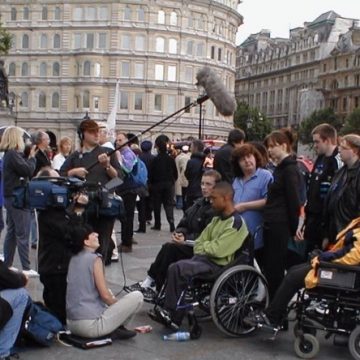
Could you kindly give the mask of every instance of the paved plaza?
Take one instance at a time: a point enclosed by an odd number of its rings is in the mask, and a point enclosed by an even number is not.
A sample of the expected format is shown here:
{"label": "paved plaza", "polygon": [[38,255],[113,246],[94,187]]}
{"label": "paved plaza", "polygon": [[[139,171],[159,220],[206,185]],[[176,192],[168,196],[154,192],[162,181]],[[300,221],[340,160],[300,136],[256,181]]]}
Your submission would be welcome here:
{"label": "paved plaza", "polygon": [[[265,340],[264,334],[260,332],[240,339],[227,337],[218,331],[211,321],[202,322],[203,334],[199,340],[183,342],[166,342],[162,340],[162,335],[170,332],[148,318],[147,311],[152,307],[146,302],[134,322],[134,326],[149,324],[153,327],[153,332],[146,334],[140,334],[131,340],[114,342],[111,346],[89,350],[82,350],[57,343],[50,348],[34,348],[20,354],[21,359],[32,360],[44,359],[49,360],[110,360],[114,359],[125,360],[163,360],[168,359],[177,360],[184,359],[199,360],[203,359],[212,360],[241,359],[245,360],[296,359],[293,347],[294,338],[291,329],[287,332],[281,332],[275,342]],[[114,293],[120,292],[124,283],[129,284],[142,279],[149,265],[156,255],[163,243],[169,240],[170,233],[168,225],[163,221],[162,231],[148,230],[147,234],[134,234],[137,242],[132,253],[123,255],[123,274],[121,262],[115,263],[106,268],[106,276],[110,287]],[[320,344],[320,352],[317,359],[352,359],[346,347],[339,347],[332,345],[332,341],[325,341],[322,335],[318,335],[321,339]],[[42,287],[38,279],[30,279],[29,290],[34,300],[42,300]],[[176,209],[176,219],[179,220],[182,212]],[[32,260],[35,260],[35,250],[31,250]],[[115,229],[120,230],[118,224]],[[118,239],[121,234],[117,233]]]}

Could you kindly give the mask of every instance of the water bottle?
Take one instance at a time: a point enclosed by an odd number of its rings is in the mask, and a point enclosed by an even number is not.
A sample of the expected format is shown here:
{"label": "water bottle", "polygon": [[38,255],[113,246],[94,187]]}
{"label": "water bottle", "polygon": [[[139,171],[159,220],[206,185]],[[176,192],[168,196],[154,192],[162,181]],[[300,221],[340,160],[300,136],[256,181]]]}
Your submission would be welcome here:
{"label": "water bottle", "polygon": [[163,336],[163,340],[168,341],[185,341],[190,340],[190,333],[188,332],[177,332],[167,335],[165,335]]}

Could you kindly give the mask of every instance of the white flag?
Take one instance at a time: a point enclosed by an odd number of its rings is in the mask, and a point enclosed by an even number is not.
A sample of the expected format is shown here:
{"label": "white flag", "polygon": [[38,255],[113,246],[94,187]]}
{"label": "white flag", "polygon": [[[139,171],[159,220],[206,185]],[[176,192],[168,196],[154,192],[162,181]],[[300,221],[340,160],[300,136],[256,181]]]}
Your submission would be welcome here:
{"label": "white flag", "polygon": [[116,85],[114,102],[113,107],[109,115],[107,120],[108,136],[110,139],[115,140],[116,117],[117,113],[118,104],[119,92],[119,80],[117,80]]}

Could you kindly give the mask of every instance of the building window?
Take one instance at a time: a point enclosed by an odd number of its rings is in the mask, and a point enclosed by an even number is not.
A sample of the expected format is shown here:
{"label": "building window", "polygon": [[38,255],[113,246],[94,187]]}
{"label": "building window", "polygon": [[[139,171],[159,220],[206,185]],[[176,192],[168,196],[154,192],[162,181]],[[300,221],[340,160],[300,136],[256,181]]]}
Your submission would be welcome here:
{"label": "building window", "polygon": [[185,82],[188,83],[193,83],[193,68],[191,67],[186,67],[185,70]]}
{"label": "building window", "polygon": [[211,46],[211,59],[215,59],[215,46]]}
{"label": "building window", "polygon": [[205,56],[204,55],[204,44],[202,43],[198,43],[196,49],[196,56],[201,57]]}
{"label": "building window", "polygon": [[128,108],[128,93],[126,92],[120,92],[120,109],[125,110],[129,109]]}
{"label": "building window", "polygon": [[100,77],[101,73],[101,67],[100,63],[95,63],[94,66],[94,77]]}
{"label": "building window", "polygon": [[171,11],[170,18],[170,25],[175,26],[177,26],[177,14],[174,10],[172,13]]}
{"label": "building window", "polygon": [[83,75],[86,76],[90,76],[91,68],[91,66],[90,61],[86,61],[84,62]]}
{"label": "building window", "polygon": [[28,76],[29,74],[29,68],[28,63],[23,63],[22,65],[21,72],[21,76]]}
{"label": "building window", "polygon": [[155,80],[159,80],[160,81],[164,80],[164,65],[162,64],[155,64]]}
{"label": "building window", "polygon": [[218,61],[221,61],[222,59],[222,50],[220,47],[218,50]]}
{"label": "building window", "polygon": [[176,111],[176,96],[174,95],[168,95],[167,98],[167,111],[168,113],[172,113]]}
{"label": "building window", "polygon": [[48,11],[47,7],[44,6],[42,9],[42,20],[48,20]]}
{"label": "building window", "polygon": [[189,55],[193,55],[193,46],[194,44],[192,40],[191,40],[187,42],[187,47],[186,54]]}
{"label": "building window", "polygon": [[61,11],[60,7],[55,7],[54,14],[54,20],[61,20]]}
{"label": "building window", "polygon": [[89,49],[93,49],[94,47],[94,34],[92,33],[87,33],[86,36],[86,48]]}
{"label": "building window", "polygon": [[106,7],[100,7],[98,11],[98,16],[99,20],[108,20],[108,8]]}
{"label": "building window", "polygon": [[39,100],[38,105],[39,108],[46,108],[46,97],[45,93],[41,92],[39,95],[39,99],[37,100]]}
{"label": "building window", "polygon": [[159,10],[158,13],[158,24],[165,24],[165,12],[163,10]]}
{"label": "building window", "polygon": [[45,34],[41,34],[40,41],[40,48],[42,49],[46,49],[47,47],[47,35]]}
{"label": "building window", "polygon": [[347,57],[346,62],[346,68],[350,67],[349,66],[349,60]]}
{"label": "building window", "polygon": [[94,97],[93,100],[93,107],[95,111],[98,111],[99,109],[99,101],[100,101],[99,97]]}
{"label": "building window", "polygon": [[60,48],[60,36],[59,34],[55,34],[54,36],[53,43],[53,47],[56,48]]}
{"label": "building window", "polygon": [[42,77],[46,77],[47,75],[47,64],[43,62],[43,63],[40,64],[40,76]]}
{"label": "building window", "polygon": [[87,7],[89,8],[85,8],[85,20],[90,21],[96,20],[96,9],[93,7]]}
{"label": "building window", "polygon": [[344,81],[344,86],[347,87],[348,85],[348,76],[345,76]]}
{"label": "building window", "polygon": [[134,104],[134,110],[142,110],[143,108],[143,93],[135,93]]}
{"label": "building window", "polygon": [[16,48],[17,43],[16,42],[16,35],[12,35],[11,40],[11,46],[12,48]]}
{"label": "building window", "polygon": [[90,92],[88,91],[84,91],[83,96],[83,108],[89,108],[90,106]]}
{"label": "building window", "polygon": [[126,50],[130,50],[130,40],[131,40],[129,35],[122,35],[121,48]]}
{"label": "building window", "polygon": [[186,113],[190,113],[191,112],[189,104],[190,106],[191,102],[191,97],[187,96],[185,96],[185,104],[183,105],[188,106],[189,106],[185,111]]}
{"label": "building window", "polygon": [[155,94],[154,101],[154,110],[157,111],[161,111],[162,109],[162,95],[158,94]]}
{"label": "building window", "polygon": [[99,35],[98,42],[98,46],[100,49],[104,49],[106,48],[106,44],[107,34],[105,33],[100,33]]}
{"label": "building window", "polygon": [[130,63],[128,62],[122,62],[121,65],[121,77],[124,78],[129,78],[130,76]]}
{"label": "building window", "polygon": [[28,107],[28,94],[27,92],[23,92],[21,95],[21,97],[20,106],[24,107]]}
{"label": "building window", "polygon": [[28,7],[24,7],[23,12],[23,20],[29,20],[29,9]]}
{"label": "building window", "polygon": [[15,63],[11,63],[9,64],[9,68],[8,75],[11,76],[15,76],[16,74],[16,67]]}
{"label": "building window", "polygon": [[60,64],[57,62],[56,61],[53,65],[53,76],[60,76]]}
{"label": "building window", "polygon": [[29,47],[29,36],[26,34],[24,34],[22,38],[22,48],[24,49],[28,49]]}
{"label": "building window", "polygon": [[135,41],[135,50],[140,51],[144,51],[145,49],[145,36],[139,35],[141,36],[136,36]]}
{"label": "building window", "polygon": [[143,8],[139,7],[137,11],[137,20],[143,22],[145,19],[145,13]]}
{"label": "building window", "polygon": [[156,52],[164,52],[165,45],[165,41],[164,38],[160,37],[157,37],[156,40]]}
{"label": "building window", "polygon": [[53,92],[52,99],[52,108],[59,108],[60,100],[59,93],[55,92],[54,94]]}
{"label": "building window", "polygon": [[76,8],[75,7],[73,14],[73,20],[76,21],[81,21],[83,16],[82,13],[83,15],[83,9],[80,7]]}
{"label": "building window", "polygon": [[144,63],[135,63],[135,78],[138,79],[143,79],[144,77]]}
{"label": "building window", "polygon": [[82,37],[80,33],[75,33],[74,36],[74,49],[80,49],[82,46]]}
{"label": "building window", "polygon": [[171,81],[176,81],[176,65],[169,65],[168,68],[168,79],[166,80]]}
{"label": "building window", "polygon": [[169,53],[172,54],[176,54],[177,52],[177,40],[175,39],[169,39]]}
{"label": "building window", "polygon": [[15,21],[17,18],[17,12],[16,8],[12,7],[14,8],[11,8],[11,13],[10,17],[11,21]]}
{"label": "building window", "polygon": [[124,20],[130,21],[132,16],[131,8],[128,6],[127,5],[124,9]]}
{"label": "building window", "polygon": [[189,14],[188,17],[188,26],[189,28],[193,28],[193,23],[194,23],[193,19],[193,15],[191,14]]}

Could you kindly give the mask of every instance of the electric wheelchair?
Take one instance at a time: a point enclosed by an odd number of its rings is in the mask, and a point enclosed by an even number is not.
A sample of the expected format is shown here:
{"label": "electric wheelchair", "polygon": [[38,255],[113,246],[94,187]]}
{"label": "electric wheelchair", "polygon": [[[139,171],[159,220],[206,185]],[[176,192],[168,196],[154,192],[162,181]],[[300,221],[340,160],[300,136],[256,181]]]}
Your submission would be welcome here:
{"label": "electric wheelchair", "polygon": [[[253,249],[252,237],[249,235],[241,248],[236,252],[234,261],[210,275],[206,275],[193,278],[187,288],[182,292],[177,304],[177,309],[185,312],[188,317],[190,334],[193,339],[200,337],[201,333],[201,328],[198,321],[211,318],[219,330],[228,336],[237,337],[252,333],[256,328],[247,325],[243,322],[243,318],[251,311],[258,309],[260,310],[266,308],[269,301],[269,297],[266,280],[259,270],[253,266]],[[154,301],[154,310],[162,306],[166,287],[166,282]],[[154,318],[154,313],[149,313],[150,317]]]}
{"label": "electric wheelchair", "polygon": [[351,354],[354,359],[360,360],[360,266],[352,266],[336,264],[332,263],[320,262],[317,272],[318,286],[310,290],[303,290],[298,293],[297,299],[288,310],[294,310],[295,318],[294,333],[295,337],[294,348],[296,353],[300,358],[307,359],[313,358],[319,352],[319,342],[316,336],[317,331],[324,331],[326,340],[333,336],[333,341],[335,345],[347,345]]}

